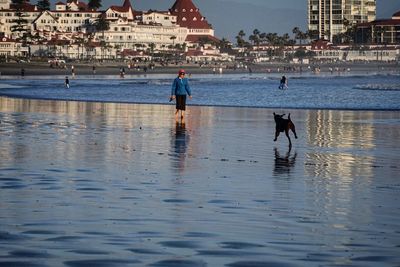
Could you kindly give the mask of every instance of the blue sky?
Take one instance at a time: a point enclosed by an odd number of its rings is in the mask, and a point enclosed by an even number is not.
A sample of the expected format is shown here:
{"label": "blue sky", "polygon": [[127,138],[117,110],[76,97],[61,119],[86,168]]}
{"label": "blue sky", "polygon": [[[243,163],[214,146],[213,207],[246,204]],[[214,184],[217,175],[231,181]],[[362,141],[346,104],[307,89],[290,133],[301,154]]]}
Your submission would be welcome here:
{"label": "blue sky", "polygon": [[[192,0],[200,9],[201,12],[213,26],[219,38],[225,37],[232,40],[242,28],[247,34],[257,28],[262,32],[276,32],[280,34],[287,33],[291,34],[292,30],[295,26],[299,26],[301,29],[306,30],[307,19],[306,15],[307,9],[307,0]],[[151,9],[162,10],[168,10],[176,0],[130,0],[135,10],[147,10]],[[400,10],[400,0],[377,0],[377,18],[390,18],[393,13]],[[124,0],[102,0],[103,8],[113,5],[122,5]],[[51,0],[54,2],[59,0]]]}

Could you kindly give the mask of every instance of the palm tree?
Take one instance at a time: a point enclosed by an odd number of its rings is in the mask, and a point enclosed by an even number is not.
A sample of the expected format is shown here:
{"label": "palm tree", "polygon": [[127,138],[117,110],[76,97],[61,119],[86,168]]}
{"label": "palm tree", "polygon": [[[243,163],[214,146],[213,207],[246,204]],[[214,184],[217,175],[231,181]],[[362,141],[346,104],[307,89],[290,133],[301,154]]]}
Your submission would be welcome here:
{"label": "palm tree", "polygon": [[278,34],[276,33],[268,33],[266,37],[266,39],[268,43],[268,44],[273,46],[277,44],[277,42]]}
{"label": "palm tree", "polygon": [[292,31],[292,32],[294,35],[295,40],[298,39],[299,34],[300,30],[299,27],[294,27]]}
{"label": "palm tree", "polygon": [[[85,42],[84,38],[80,37],[76,37],[78,38],[75,38],[75,43],[78,44],[78,59],[83,59],[84,50],[83,52]],[[82,47],[82,52],[80,52],[80,48]]]}
{"label": "palm tree", "polygon": [[260,33],[259,38],[260,38],[260,42],[263,43],[266,41],[266,35],[268,35],[264,32],[262,33]]}
{"label": "palm tree", "polygon": [[243,30],[240,30],[237,36],[236,35],[237,44],[239,47],[243,47],[245,44],[244,38],[246,34],[245,33]]}
{"label": "palm tree", "polygon": [[175,40],[178,38],[176,36],[172,36],[171,35],[170,40],[172,40],[173,44],[174,47],[175,44]]}
{"label": "palm tree", "polygon": [[39,10],[50,10],[50,1],[48,0],[40,0],[37,2],[37,6]]}
{"label": "palm tree", "polygon": [[102,32],[102,38],[104,41],[104,32],[110,29],[109,21],[106,19],[105,15],[100,15],[96,21],[95,22],[95,28],[97,32]]}
{"label": "palm tree", "polygon": [[286,46],[289,42],[290,40],[290,37],[288,33],[286,33],[282,36],[283,42]]}
{"label": "palm tree", "polygon": [[253,33],[254,34],[249,36],[249,40],[253,42],[253,45],[257,45],[257,47],[259,46],[260,42],[260,31],[257,29],[256,28],[253,32]]}
{"label": "palm tree", "polygon": [[15,15],[17,18],[12,20],[13,25],[11,27],[11,32],[19,33],[18,34],[19,39],[22,39],[25,44],[27,36],[26,33],[29,31],[28,26],[28,21],[25,17],[23,9],[24,8],[25,0],[12,0],[12,3],[14,7],[15,11]]}
{"label": "palm tree", "polygon": [[109,22],[106,18],[104,14],[103,14],[98,17],[94,24],[97,32],[102,32],[102,37],[100,42],[101,46],[101,57],[103,60],[104,53],[104,49],[106,45],[104,38],[104,32],[108,30],[109,30],[110,26]]}
{"label": "palm tree", "polygon": [[294,27],[292,31],[295,36],[294,37],[300,41],[300,45],[302,45],[302,41],[307,38],[307,37],[306,33],[302,32],[298,27]]}
{"label": "palm tree", "polygon": [[88,4],[88,8],[91,10],[96,10],[102,6],[101,1],[102,0],[89,0]]}
{"label": "palm tree", "polygon": [[225,51],[230,48],[230,43],[226,38],[222,38],[219,43],[218,45],[221,50]]}
{"label": "palm tree", "polygon": [[155,52],[156,44],[154,43],[150,43],[149,46],[149,51],[152,58],[153,58],[154,50]]}

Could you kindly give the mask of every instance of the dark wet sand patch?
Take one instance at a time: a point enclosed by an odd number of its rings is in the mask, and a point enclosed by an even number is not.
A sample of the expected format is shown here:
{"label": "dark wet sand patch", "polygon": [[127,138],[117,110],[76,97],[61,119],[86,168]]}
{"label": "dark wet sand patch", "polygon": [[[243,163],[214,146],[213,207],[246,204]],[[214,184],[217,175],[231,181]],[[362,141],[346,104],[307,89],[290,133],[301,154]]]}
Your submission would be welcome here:
{"label": "dark wet sand patch", "polygon": [[94,259],[92,260],[83,260],[69,261],[65,261],[64,264],[71,267],[112,267],[125,266],[129,266],[133,264],[137,264],[141,262],[140,261],[132,259],[133,260],[122,260],[114,259],[116,260],[110,259]]}
{"label": "dark wet sand patch", "polygon": [[30,262],[20,261],[1,261],[0,259],[0,267],[44,267],[48,266],[44,264],[39,264]]}
{"label": "dark wet sand patch", "polygon": [[240,261],[232,263],[225,265],[225,266],[232,267],[296,267],[296,265],[291,264],[287,263],[275,262],[271,262],[253,261]]}
{"label": "dark wet sand patch", "polygon": [[149,266],[160,267],[206,267],[207,265],[205,262],[201,261],[187,260],[181,259],[172,259],[170,260],[163,260],[152,264]]}
{"label": "dark wet sand patch", "polygon": [[191,249],[195,249],[199,247],[199,243],[195,241],[161,241],[163,242],[159,242],[159,244],[165,247],[178,248]]}

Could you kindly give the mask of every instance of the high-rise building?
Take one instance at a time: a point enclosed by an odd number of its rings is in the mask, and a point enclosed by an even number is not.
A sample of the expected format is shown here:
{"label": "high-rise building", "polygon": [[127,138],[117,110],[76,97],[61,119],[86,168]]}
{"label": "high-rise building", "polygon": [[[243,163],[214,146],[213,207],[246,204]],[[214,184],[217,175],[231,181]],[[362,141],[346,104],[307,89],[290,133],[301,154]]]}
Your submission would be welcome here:
{"label": "high-rise building", "polygon": [[346,31],[350,27],[356,24],[375,20],[376,16],[376,0],[308,0],[308,30],[314,33],[314,36],[323,39],[333,40],[333,36]]}

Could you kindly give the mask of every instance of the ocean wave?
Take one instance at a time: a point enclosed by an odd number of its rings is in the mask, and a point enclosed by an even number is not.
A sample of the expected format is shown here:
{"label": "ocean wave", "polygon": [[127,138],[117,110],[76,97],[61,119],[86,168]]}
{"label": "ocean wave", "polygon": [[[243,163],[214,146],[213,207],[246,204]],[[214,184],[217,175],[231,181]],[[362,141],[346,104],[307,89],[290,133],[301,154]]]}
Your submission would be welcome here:
{"label": "ocean wave", "polygon": [[15,85],[7,84],[0,84],[0,90],[3,89],[14,89],[23,88],[24,86]]}
{"label": "ocean wave", "polygon": [[400,91],[400,84],[366,84],[364,85],[357,85],[353,87],[355,89],[364,90],[368,90],[387,91]]}

